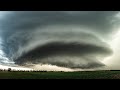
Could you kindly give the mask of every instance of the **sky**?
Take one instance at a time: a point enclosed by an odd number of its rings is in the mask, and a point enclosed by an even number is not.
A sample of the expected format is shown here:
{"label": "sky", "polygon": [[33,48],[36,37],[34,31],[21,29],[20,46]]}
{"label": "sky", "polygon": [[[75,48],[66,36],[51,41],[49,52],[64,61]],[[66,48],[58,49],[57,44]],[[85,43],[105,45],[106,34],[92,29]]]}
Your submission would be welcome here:
{"label": "sky", "polygon": [[27,69],[52,70],[62,70],[66,71],[83,70],[114,69],[120,69],[119,62],[120,64],[120,59],[119,61],[120,55],[119,56],[120,48],[119,50],[120,42],[120,26],[119,28],[120,22],[120,12],[118,11],[0,11],[0,67],[2,68],[5,66],[10,67],[14,67]]}

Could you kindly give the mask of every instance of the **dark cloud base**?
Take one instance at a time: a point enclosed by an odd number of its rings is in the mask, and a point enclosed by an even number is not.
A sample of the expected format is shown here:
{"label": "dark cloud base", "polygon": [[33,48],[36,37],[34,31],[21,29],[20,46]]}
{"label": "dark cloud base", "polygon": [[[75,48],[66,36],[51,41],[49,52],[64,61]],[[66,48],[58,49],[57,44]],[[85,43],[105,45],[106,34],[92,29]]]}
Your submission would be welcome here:
{"label": "dark cloud base", "polygon": [[[112,51],[108,48],[97,46],[93,45],[74,42],[74,43],[57,42],[53,42],[46,44],[42,46],[36,48],[32,50],[27,53],[22,55],[22,56],[15,60],[15,63],[20,65],[24,65],[25,63],[30,62],[36,64],[41,63],[46,64],[50,64],[59,66],[63,66],[71,68],[92,68],[104,66],[104,64],[103,64],[97,60],[95,60],[96,56],[99,55],[108,55],[112,53]],[[58,56],[61,57],[64,57],[60,59],[64,59],[65,61],[59,59],[59,60],[53,58]],[[80,59],[77,62],[77,65],[76,62],[75,64],[76,60],[72,59],[72,57],[76,57],[78,58]],[[87,63],[87,65],[82,64],[81,61]],[[66,57],[66,56],[70,58],[66,60],[63,58]],[[82,58],[85,60],[81,60],[80,58]],[[92,58],[88,56],[91,56],[92,54]],[[47,59],[47,58],[51,58],[52,59]],[[87,57],[88,59],[88,60],[86,59]]]}

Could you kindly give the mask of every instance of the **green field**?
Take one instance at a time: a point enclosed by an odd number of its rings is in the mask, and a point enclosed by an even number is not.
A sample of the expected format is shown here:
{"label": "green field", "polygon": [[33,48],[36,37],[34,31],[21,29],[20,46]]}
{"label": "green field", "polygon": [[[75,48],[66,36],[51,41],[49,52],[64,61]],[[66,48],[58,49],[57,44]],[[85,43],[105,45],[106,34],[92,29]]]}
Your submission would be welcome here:
{"label": "green field", "polygon": [[0,74],[0,79],[120,79],[120,71],[89,71],[73,72],[17,72],[19,71],[15,72],[1,71]]}

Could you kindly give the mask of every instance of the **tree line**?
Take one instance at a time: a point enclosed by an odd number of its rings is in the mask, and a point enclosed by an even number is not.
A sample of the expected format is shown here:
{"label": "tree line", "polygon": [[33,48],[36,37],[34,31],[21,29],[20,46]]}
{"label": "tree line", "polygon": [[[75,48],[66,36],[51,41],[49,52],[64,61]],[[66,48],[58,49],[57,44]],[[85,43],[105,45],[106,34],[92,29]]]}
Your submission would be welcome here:
{"label": "tree line", "polygon": [[62,71],[58,71],[52,70],[54,71],[41,70],[18,70],[9,68],[7,69],[0,69],[0,71],[5,72],[64,72]]}

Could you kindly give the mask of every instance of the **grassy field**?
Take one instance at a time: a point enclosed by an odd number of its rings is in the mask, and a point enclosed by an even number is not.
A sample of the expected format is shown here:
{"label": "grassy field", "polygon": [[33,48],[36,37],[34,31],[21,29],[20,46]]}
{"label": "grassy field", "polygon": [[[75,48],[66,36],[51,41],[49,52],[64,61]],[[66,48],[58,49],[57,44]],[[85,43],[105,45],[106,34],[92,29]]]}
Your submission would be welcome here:
{"label": "grassy field", "polygon": [[1,71],[0,74],[0,79],[120,79],[120,71],[90,71],[74,72],[14,72],[10,71],[12,72],[5,71]]}

